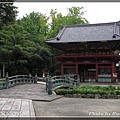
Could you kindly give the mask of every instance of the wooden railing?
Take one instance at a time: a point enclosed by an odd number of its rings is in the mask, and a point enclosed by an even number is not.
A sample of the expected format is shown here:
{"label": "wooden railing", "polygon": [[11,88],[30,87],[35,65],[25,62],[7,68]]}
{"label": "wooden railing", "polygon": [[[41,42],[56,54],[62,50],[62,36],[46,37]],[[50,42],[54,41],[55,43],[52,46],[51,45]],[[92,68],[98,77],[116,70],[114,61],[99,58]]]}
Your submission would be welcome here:
{"label": "wooden railing", "polygon": [[114,56],[118,55],[113,52],[84,52],[82,53],[68,53],[60,55],[61,54],[56,55],[57,58],[62,57],[92,57],[90,56],[95,57],[98,56],[96,57],[100,56],[102,57],[102,56],[106,57],[107,56]]}
{"label": "wooden railing", "polygon": [[37,79],[38,81],[37,76],[34,77],[30,75],[18,75],[10,77],[9,78],[8,74],[6,74],[6,78],[4,80],[0,80],[0,89],[6,89],[17,85],[26,84],[37,83]]}
{"label": "wooden railing", "polygon": [[67,77],[63,76],[57,76],[51,77],[48,75],[47,74],[46,81],[46,89],[49,95],[52,94],[52,89],[58,86],[62,86],[75,87],[76,88],[80,86],[80,80],[79,79],[75,80],[72,78]]}

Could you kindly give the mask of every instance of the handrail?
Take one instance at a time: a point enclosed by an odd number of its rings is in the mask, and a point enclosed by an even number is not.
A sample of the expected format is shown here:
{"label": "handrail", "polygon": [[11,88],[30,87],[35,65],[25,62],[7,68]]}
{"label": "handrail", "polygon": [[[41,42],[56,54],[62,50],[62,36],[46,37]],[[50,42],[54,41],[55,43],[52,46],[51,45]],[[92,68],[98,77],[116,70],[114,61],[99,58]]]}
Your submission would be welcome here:
{"label": "handrail", "polygon": [[6,89],[17,85],[24,84],[29,84],[32,83],[30,84],[35,83],[36,84],[38,80],[37,77],[35,77],[28,75],[19,75],[8,77],[8,74],[7,74],[5,79],[4,79],[0,81],[0,89]]}
{"label": "handrail", "polygon": [[61,85],[65,86],[78,88],[80,85],[80,80],[78,79],[76,80],[72,78],[64,76],[55,76],[51,77],[48,75],[47,74],[46,81],[46,92],[47,90],[49,95],[52,94],[52,89],[58,86],[62,86]]}

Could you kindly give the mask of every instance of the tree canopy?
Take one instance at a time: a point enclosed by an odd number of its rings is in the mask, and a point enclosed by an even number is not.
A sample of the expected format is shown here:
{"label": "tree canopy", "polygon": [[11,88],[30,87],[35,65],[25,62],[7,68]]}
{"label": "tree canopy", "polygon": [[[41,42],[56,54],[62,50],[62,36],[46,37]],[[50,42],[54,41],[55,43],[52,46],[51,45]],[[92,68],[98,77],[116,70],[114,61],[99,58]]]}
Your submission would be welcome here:
{"label": "tree canopy", "polygon": [[6,2],[10,2],[10,3],[0,3],[0,28],[3,28],[1,27],[9,25],[15,22],[16,20],[17,12],[18,14],[17,7],[13,5],[13,0],[11,0],[11,2],[9,0],[6,0]]}
{"label": "tree canopy", "polygon": [[[5,71],[9,72],[9,75],[22,74],[27,74],[31,73],[33,76],[36,72],[39,76],[41,76],[43,71],[48,70],[54,75],[60,73],[60,63],[56,60],[54,56],[55,54],[61,52],[59,51],[54,49],[44,43],[44,40],[47,39],[55,37],[58,33],[62,25],[83,24],[89,23],[86,19],[82,17],[84,13],[83,8],[84,7],[76,7],[68,8],[68,14],[64,17],[61,13],[57,13],[57,10],[51,10],[49,16],[46,16],[45,14],[37,12],[32,12],[28,15],[22,16],[24,17],[20,19],[16,19],[17,13],[18,13],[17,9],[18,8],[13,5],[13,3],[0,3],[0,55],[0,69],[2,70],[3,76],[4,78],[5,74]],[[51,20],[50,24],[49,20]]]}

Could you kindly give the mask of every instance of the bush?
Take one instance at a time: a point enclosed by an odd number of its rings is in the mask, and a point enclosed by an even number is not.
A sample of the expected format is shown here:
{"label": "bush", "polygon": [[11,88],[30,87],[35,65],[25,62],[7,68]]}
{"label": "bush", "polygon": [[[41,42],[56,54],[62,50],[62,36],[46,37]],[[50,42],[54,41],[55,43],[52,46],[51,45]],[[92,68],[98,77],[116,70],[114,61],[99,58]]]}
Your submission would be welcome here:
{"label": "bush", "polygon": [[99,86],[95,86],[85,85],[86,86],[82,86],[78,88],[66,88],[68,89],[64,88],[60,89],[60,88],[55,91],[57,95],[73,94],[87,94],[85,95],[90,94],[97,94],[104,95],[102,94],[111,95],[120,95],[120,87],[116,88],[116,87],[111,85],[107,86],[102,86],[104,87]]}
{"label": "bush", "polygon": [[120,90],[120,86],[118,86],[117,89]]}
{"label": "bush", "polygon": [[119,90],[115,90],[115,94],[118,95],[120,95],[120,88]]}
{"label": "bush", "polygon": [[101,88],[100,86],[92,86],[93,89],[97,90]]}
{"label": "bush", "polygon": [[67,94],[67,93],[66,89],[58,89],[55,91],[57,95],[63,95]]}
{"label": "bush", "polygon": [[92,94],[98,94],[99,93],[98,90],[94,89],[89,93]]}
{"label": "bush", "polygon": [[110,90],[116,90],[116,87],[111,85],[109,85],[108,88]]}

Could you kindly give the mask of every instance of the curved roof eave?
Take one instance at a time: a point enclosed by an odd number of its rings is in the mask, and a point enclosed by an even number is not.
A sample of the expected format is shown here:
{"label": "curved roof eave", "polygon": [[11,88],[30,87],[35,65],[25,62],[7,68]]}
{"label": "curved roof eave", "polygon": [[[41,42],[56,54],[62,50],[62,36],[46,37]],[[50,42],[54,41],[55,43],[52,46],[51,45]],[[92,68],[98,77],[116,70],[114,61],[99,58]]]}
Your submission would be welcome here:
{"label": "curved roof eave", "polygon": [[107,41],[120,40],[120,30],[119,32],[120,26],[120,22],[113,22],[109,23],[105,23],[93,24],[75,25],[71,25],[63,26],[56,37],[54,38],[50,38],[52,39],[45,40],[45,43],[51,44],[64,43],[68,43],[85,42],[92,42],[103,41]]}

